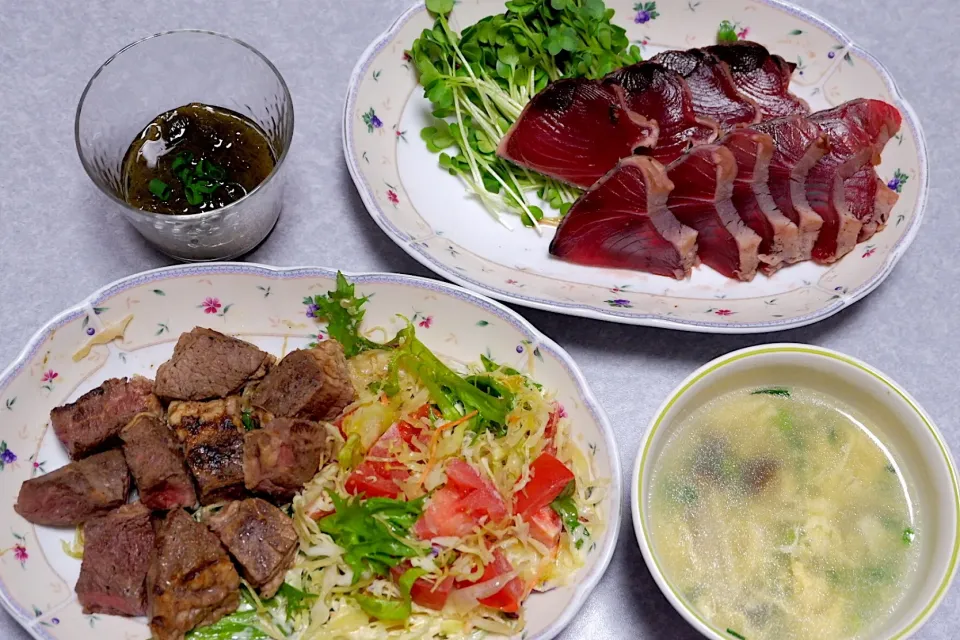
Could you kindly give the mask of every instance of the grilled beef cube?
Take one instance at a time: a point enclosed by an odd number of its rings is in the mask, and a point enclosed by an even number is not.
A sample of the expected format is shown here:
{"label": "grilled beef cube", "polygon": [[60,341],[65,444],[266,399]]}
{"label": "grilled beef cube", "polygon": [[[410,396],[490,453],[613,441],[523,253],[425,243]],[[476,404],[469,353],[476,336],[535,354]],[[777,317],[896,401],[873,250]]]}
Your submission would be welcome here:
{"label": "grilled beef cube", "polygon": [[139,413],[145,412],[159,415],[162,411],[159,401],[153,393],[153,384],[149,379],[134,375],[132,379],[109,379],[99,387],[83,395],[74,403],[58,407],[51,411],[51,422],[56,435],[73,460],[119,445],[120,430]]}
{"label": "grilled beef cube", "polygon": [[182,640],[185,633],[197,627],[213,624],[238,608],[240,600],[239,588],[240,578],[233,564],[217,538],[205,525],[197,522],[180,508],[168,513],[158,530],[147,578],[148,610],[150,626],[156,640]]}
{"label": "grilled beef cube", "polygon": [[126,502],[130,486],[130,476],[122,453],[118,450],[112,450],[77,461],[42,476],[25,481],[21,487],[15,509],[25,519],[35,524],[54,526],[74,526],[82,523],[94,516],[105,513],[122,505]]}
{"label": "grilled beef cube", "polygon": [[319,470],[322,463],[336,455],[340,444],[340,437],[325,425],[306,420],[285,418],[276,418],[260,429],[247,432],[245,436],[243,469],[246,488],[253,492],[267,495],[279,503],[289,502],[293,497]]}
{"label": "grilled beef cube", "polygon": [[224,500],[241,498],[244,494],[243,451],[244,438],[242,428],[241,402],[239,397],[233,396],[228,398],[203,402],[171,402],[168,411],[168,421],[182,447],[187,466],[196,482],[200,503],[205,505]]}
{"label": "grilled beef cube", "polygon": [[104,516],[91,519],[84,526],[85,545],[80,575],[75,589],[85,614],[99,613],[113,615],[136,616],[147,614],[146,577],[155,540],[150,509],[138,501],[121,507]]}
{"label": "grilled beef cube", "polygon": [[281,417],[296,417],[314,420],[334,420],[343,409],[355,399],[355,393],[342,347],[337,341],[328,340],[311,349],[296,350],[286,355],[258,386],[252,397],[252,404]]}
{"label": "grilled beef cube", "polygon": [[252,498],[230,504],[211,518],[208,524],[241,567],[244,578],[259,591],[263,599],[272,597],[283,583],[286,571],[292,566],[296,554],[298,538],[291,519],[276,507],[259,498]]}
{"label": "grilled beef cube", "polygon": [[158,367],[154,388],[156,394],[162,398],[184,400],[201,400],[224,397],[239,391],[249,380],[263,377],[273,362],[273,357],[249,343],[206,328],[197,327],[188,333],[182,334],[175,347],[171,359]]}
{"label": "grilled beef cube", "polygon": [[142,413],[123,429],[121,436],[124,443],[123,452],[138,489],[141,502],[152,510],[168,510],[180,507],[190,507],[196,504],[197,498],[193,483],[187,471],[180,447],[174,435],[162,418]]}

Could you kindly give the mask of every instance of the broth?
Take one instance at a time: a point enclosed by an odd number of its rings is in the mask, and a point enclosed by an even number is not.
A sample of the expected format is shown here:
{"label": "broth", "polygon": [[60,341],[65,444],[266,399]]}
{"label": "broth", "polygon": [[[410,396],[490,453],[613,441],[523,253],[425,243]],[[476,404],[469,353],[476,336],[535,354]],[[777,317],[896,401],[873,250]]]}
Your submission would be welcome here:
{"label": "broth", "polygon": [[865,637],[891,613],[913,581],[918,548],[922,543],[906,483],[892,455],[851,410],[828,397],[807,390],[778,388],[735,392],[718,397],[686,418],[666,444],[654,470],[649,499],[652,546],[664,576],[687,603],[712,626],[734,637],[779,639]]}

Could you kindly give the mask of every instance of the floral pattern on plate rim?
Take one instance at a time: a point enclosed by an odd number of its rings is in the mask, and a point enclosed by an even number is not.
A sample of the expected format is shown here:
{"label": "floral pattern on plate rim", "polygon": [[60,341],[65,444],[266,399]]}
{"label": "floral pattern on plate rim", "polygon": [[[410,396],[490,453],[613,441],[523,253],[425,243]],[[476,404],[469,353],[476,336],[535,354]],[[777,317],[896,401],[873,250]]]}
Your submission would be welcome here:
{"label": "floral pattern on plate rim", "polygon": [[[144,354],[159,353],[141,348],[164,344],[171,348],[178,334],[221,313],[226,298],[235,308],[223,321],[227,334],[274,336],[277,346],[282,335],[285,352],[287,336],[305,341],[324,338],[323,325],[304,317],[304,294],[317,294],[332,288],[334,272],[318,268],[281,269],[248,264],[218,264],[169,267],[121,280],[92,295],[89,301],[58,316],[33,337],[15,363],[0,375],[0,405],[30,421],[21,440],[34,443],[23,450],[16,448],[18,459],[0,475],[0,494],[14,496],[21,480],[43,471],[48,458],[39,456],[35,439],[44,427],[43,414],[83,390],[58,384],[50,394],[20,393],[21,388],[36,389],[37,380],[51,370],[76,385],[97,374],[104,356],[124,365],[136,363],[139,372],[152,370],[157,363],[143,361]],[[520,345],[523,358],[535,363],[534,374],[558,389],[566,412],[576,411],[575,432],[592,454],[600,447],[604,454],[598,463],[604,477],[610,476],[608,530],[598,537],[579,586],[536,596],[541,603],[560,597],[565,604],[552,608],[559,611],[578,608],[609,562],[617,538],[621,485],[619,462],[608,421],[570,357],[510,309],[442,282],[391,274],[346,274],[372,302],[367,316],[379,327],[394,322],[395,310],[405,308],[436,349],[470,350],[472,359],[494,347],[494,357],[508,363],[505,354]],[[57,586],[66,601],[44,601],[22,595],[21,586],[10,573],[10,563],[0,563],[0,599],[37,637],[58,637],[52,615],[77,631],[75,620],[81,618],[85,629],[92,620],[80,613],[68,584]],[[86,341],[81,332],[57,331],[62,326],[81,322],[90,305],[106,300],[116,300],[115,309],[106,311],[98,330],[127,316],[132,303],[138,304],[121,342],[97,348],[78,362],[71,358],[77,347]],[[27,568],[27,583],[51,570],[48,559],[57,554],[36,541],[32,526],[29,533],[13,540],[0,531],[0,551],[6,549],[18,573]],[[0,505],[0,517],[21,523],[11,510],[13,499]],[[121,619],[103,618],[104,632],[110,633]],[[154,293],[152,287],[162,283],[164,294]],[[51,337],[56,336],[59,348],[51,348]],[[158,319],[166,328],[157,336]],[[205,293],[214,289],[218,297]]]}
{"label": "floral pattern on plate rim", "polygon": [[[396,83],[415,89],[409,57],[401,54],[392,59],[399,33],[413,33],[410,24],[422,18],[422,5],[409,10],[365,52],[354,72],[345,109],[344,146],[352,176],[372,217],[391,238],[422,264],[452,281],[506,301],[547,310],[621,322],[714,332],[753,332],[779,330],[816,322],[835,313],[869,293],[888,275],[916,234],[927,196],[927,162],[925,141],[916,116],[883,66],[836,28],[803,10],[776,0],[749,0],[746,15],[743,4],[662,1],[656,3],[610,0],[620,16],[627,15],[628,37],[638,43],[635,28],[644,27],[643,42],[656,33],[665,19],[722,11],[722,17],[739,23],[737,36],[770,39],[770,17],[759,17],[757,9],[776,12],[797,26],[779,31],[785,42],[834,40],[834,45],[804,48],[802,55],[793,57],[805,73],[813,60],[824,70],[814,91],[820,93],[822,83],[838,72],[838,63],[859,73],[867,85],[879,87],[903,111],[905,124],[896,144],[903,144],[904,134],[912,141],[910,154],[896,159],[901,174],[911,180],[899,179],[901,202],[877,243],[876,252],[882,259],[862,263],[850,257],[837,263],[820,276],[791,290],[764,293],[755,297],[729,298],[730,315],[703,320],[701,299],[638,292],[627,307],[612,305],[602,293],[609,287],[570,282],[557,291],[558,279],[532,271],[518,271],[507,264],[497,263],[449,241],[443,254],[429,243],[431,228],[419,215],[399,182],[393,154],[372,135],[368,143],[354,133],[354,117],[367,129],[373,116],[398,132]],[[381,191],[370,188],[370,181],[380,174],[398,188]],[[366,70],[372,65],[382,72],[373,93],[365,80]],[[781,299],[776,314],[771,314],[765,302],[772,294]],[[847,293],[838,297],[833,293],[839,278]],[[898,177],[890,166],[885,177],[891,186]],[[656,11],[655,21],[644,14],[634,23],[637,14]],[[474,11],[478,10],[460,4],[455,11]],[[381,113],[380,101],[391,107]],[[380,163],[371,162],[371,157],[379,157]],[[913,187],[908,196],[904,185]],[[749,27],[743,17],[750,15]]]}

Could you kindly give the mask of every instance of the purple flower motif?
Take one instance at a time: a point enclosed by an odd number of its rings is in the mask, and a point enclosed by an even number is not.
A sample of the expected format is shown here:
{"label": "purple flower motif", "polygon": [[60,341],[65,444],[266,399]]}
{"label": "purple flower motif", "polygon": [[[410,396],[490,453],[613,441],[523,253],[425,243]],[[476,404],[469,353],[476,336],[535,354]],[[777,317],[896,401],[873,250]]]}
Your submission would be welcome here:
{"label": "purple flower motif", "polygon": [[606,301],[608,305],[612,307],[623,308],[632,308],[632,304],[629,300],[625,299],[621,299],[611,299]]}
{"label": "purple flower motif", "polygon": [[55,617],[50,620],[50,622],[54,625],[59,625],[60,623],[60,619],[56,617]]}
{"label": "purple flower motif", "polygon": [[0,456],[0,461],[5,465],[11,464],[17,460],[17,457],[12,450],[4,448]]}
{"label": "purple flower motif", "polygon": [[909,177],[899,169],[896,169],[894,176],[887,184],[889,189],[897,193],[901,193],[903,187]]}
{"label": "purple flower motif", "polygon": [[829,59],[834,59],[836,54],[836,52],[835,51],[831,51],[827,53]]}
{"label": "purple flower motif", "polygon": [[319,310],[318,306],[312,303],[307,305],[306,317],[310,318],[314,318]]}
{"label": "purple flower motif", "polygon": [[522,345],[517,345],[516,350],[517,353],[523,353],[524,349]]}
{"label": "purple flower motif", "polygon": [[659,13],[656,7],[656,2],[640,2],[634,4],[634,11],[636,11],[634,22],[637,24],[644,24],[659,17]]}
{"label": "purple flower motif", "polygon": [[383,126],[383,122],[375,113],[374,109],[372,107],[361,116],[368,129],[368,133],[373,133],[374,129],[378,129]]}
{"label": "purple flower motif", "polygon": [[86,330],[86,334],[89,336],[93,336],[95,333],[95,328],[93,327],[88,327]]}

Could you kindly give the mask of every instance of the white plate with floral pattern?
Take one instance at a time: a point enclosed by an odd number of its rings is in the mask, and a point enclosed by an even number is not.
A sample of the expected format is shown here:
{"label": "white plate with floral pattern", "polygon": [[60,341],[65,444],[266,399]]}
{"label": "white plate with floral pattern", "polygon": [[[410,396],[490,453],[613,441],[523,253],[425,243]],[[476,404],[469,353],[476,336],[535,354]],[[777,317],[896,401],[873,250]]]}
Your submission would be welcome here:
{"label": "white plate with floral pattern", "polygon": [[[733,333],[776,331],[809,324],[828,317],[870,293],[888,275],[914,237],[921,221],[928,190],[927,151],[919,121],[884,67],[839,30],[814,14],[779,0],[659,0],[652,2],[605,0],[617,12],[613,20],[627,29],[627,37],[641,47],[646,58],[667,48],[689,48],[713,43],[721,20],[733,21],[740,37],[758,41],[797,65],[791,88],[818,110],[860,97],[879,98],[896,105],[904,116],[901,133],[887,145],[878,172],[900,196],[887,228],[830,268],[808,263],[782,270],[771,278],[760,276],[748,284],[729,280],[703,266],[683,282],[636,272],[573,265],[549,257],[547,249],[553,230],[546,229],[542,236],[517,224],[513,232],[498,225],[476,200],[469,196],[458,179],[442,170],[419,136],[420,130],[431,123],[430,110],[405,51],[432,21],[422,2],[409,9],[364,52],[353,73],[345,106],[343,140],[347,164],[370,215],[397,244],[425,266],[449,280],[504,301],[562,313],[619,322],[706,332]],[[458,30],[486,16],[505,11],[503,0],[465,0],[457,3],[449,21]]]}
{"label": "white plate with floral pattern", "polygon": [[[30,525],[13,510],[22,481],[65,465],[67,456],[49,428],[49,411],[99,385],[105,378],[141,374],[152,378],[155,367],[169,357],[178,335],[199,325],[236,335],[278,355],[324,337],[324,327],[307,316],[304,297],[333,289],[335,272],[320,268],[275,268],[251,264],[223,263],[172,267],[137,274],[108,285],[47,323],[30,341],[15,362],[0,375],[0,539],[0,602],[36,639],[53,640],[145,639],[151,636],[145,620],[84,614],[73,592],[81,563],[63,552],[60,541],[72,542],[74,531]],[[529,597],[526,637],[548,640],[571,621],[609,564],[620,528],[621,470],[611,425],[578,368],[564,350],[507,307],[473,293],[438,281],[393,274],[348,274],[360,294],[370,296],[364,323],[394,331],[402,326],[398,313],[414,320],[420,338],[437,353],[460,362],[476,362],[481,353],[523,370],[553,391],[570,418],[573,436],[592,459],[597,477],[608,480],[604,531],[594,542],[573,584]]]}

